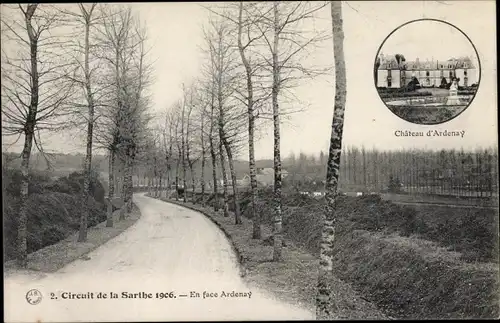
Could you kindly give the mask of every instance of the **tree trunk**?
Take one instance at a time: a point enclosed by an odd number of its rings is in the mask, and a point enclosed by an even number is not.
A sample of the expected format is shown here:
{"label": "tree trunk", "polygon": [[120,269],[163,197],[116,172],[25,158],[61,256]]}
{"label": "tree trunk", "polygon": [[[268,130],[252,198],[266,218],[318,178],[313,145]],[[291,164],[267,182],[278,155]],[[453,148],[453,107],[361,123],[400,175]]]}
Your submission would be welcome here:
{"label": "tree trunk", "polygon": [[227,140],[224,140],[224,144],[227,154],[231,177],[233,192],[233,203],[235,218],[235,224],[242,224],[240,208],[238,198],[238,193],[237,184],[236,173],[234,167],[234,163],[231,148]]}
{"label": "tree trunk", "polygon": [[[223,213],[224,217],[228,217],[229,216],[228,203],[228,186],[227,175],[225,167],[225,162],[223,144],[221,139],[219,142],[219,148],[220,160],[221,168],[223,183]],[[220,137],[224,137],[221,134],[221,130],[219,130]]]}
{"label": "tree trunk", "polygon": [[29,165],[33,140],[34,127],[28,122],[25,133],[25,141],[22,155],[21,170],[22,176],[20,194],[20,204],[18,224],[18,233],[17,256],[17,263],[22,268],[27,268],[27,238],[28,206],[28,200],[29,194],[28,190],[29,182]]}
{"label": "tree trunk", "polygon": [[333,248],[335,228],[335,224],[337,219],[336,210],[336,199],[341,152],[346,96],[346,72],[343,48],[343,40],[344,38],[341,6],[341,1],[331,1],[331,9],[333,34],[335,73],[335,95],[334,106],[328,163],[327,168],[325,205],[325,213],[321,240],[320,261],[317,291],[316,308],[316,319],[331,319],[330,314],[330,309],[332,301],[331,293],[332,289],[331,285],[333,268]]}
{"label": "tree trunk", "polygon": [[158,185],[158,175],[157,164],[157,160],[155,156],[153,159],[154,167],[153,165],[154,181],[154,197],[158,197],[159,188]]}
{"label": "tree trunk", "polygon": [[186,177],[187,171],[187,166],[184,160],[183,165],[183,193],[183,202],[187,203],[187,181]]}
{"label": "tree trunk", "polygon": [[162,176],[160,172],[159,177],[159,188],[158,197],[161,197],[162,195],[161,196],[162,192]]}
{"label": "tree trunk", "polygon": [[366,191],[368,190],[367,185],[368,187],[368,180],[367,175],[368,177],[367,171],[367,167],[366,162],[367,164],[366,155],[366,151],[364,147],[362,147],[362,153],[363,171],[363,178],[364,190]]}
{"label": "tree trunk", "polygon": [[157,197],[158,197],[159,189],[159,181],[157,176],[156,174],[154,178],[155,186],[155,191],[154,196]]}
{"label": "tree trunk", "polygon": [[202,152],[201,161],[201,174],[200,178],[201,192],[201,205],[205,207],[205,173],[206,153],[204,133],[204,121],[202,118],[201,125],[201,154]]}
{"label": "tree trunk", "polygon": [[133,159],[133,156],[131,156],[132,152],[131,151],[132,148],[128,148],[125,163],[124,186],[124,194],[125,208],[127,213],[130,213],[132,210],[132,198],[133,194],[132,183]]}
{"label": "tree trunk", "polygon": [[[121,163],[122,167],[121,168],[120,185],[120,193],[121,201],[125,203],[126,202],[125,197],[125,168],[123,160]],[[124,220],[125,218],[125,212],[124,212],[126,208],[124,204],[123,204],[120,209],[119,216],[119,220]]]}
{"label": "tree trunk", "polygon": [[180,175],[179,177],[180,163],[181,157],[180,152],[179,154],[176,167],[176,177],[175,181],[176,195],[176,199],[178,202],[179,198],[179,181]]}
{"label": "tree trunk", "polygon": [[26,120],[25,128],[24,132],[25,136],[25,141],[22,154],[21,171],[22,175],[20,193],[20,204],[18,224],[17,261],[18,265],[22,268],[27,268],[28,263],[27,254],[27,234],[28,210],[29,164],[34,134],[36,118],[36,113],[38,108],[39,98],[39,81],[37,53],[38,47],[38,41],[34,34],[34,31],[31,23],[31,19],[37,7],[37,4],[29,4],[25,14],[25,21],[30,43],[31,82],[31,94],[29,111]]}
{"label": "tree trunk", "polygon": [[168,191],[169,191],[171,186],[171,182],[170,177],[171,169],[170,165],[167,165],[167,177],[166,182],[167,180],[166,185],[166,196],[168,199]]}
{"label": "tree trunk", "polygon": [[357,185],[358,183],[357,171],[358,159],[358,152],[357,148],[353,148],[352,153],[353,171],[353,182],[356,188],[357,191],[358,189]]}
{"label": "tree trunk", "polygon": [[196,186],[194,174],[194,167],[193,163],[190,163],[189,166],[189,171],[191,175],[191,183],[192,187],[191,192],[191,200],[194,202],[195,186]]}
{"label": "tree trunk", "polygon": [[213,190],[213,198],[214,202],[213,203],[214,210],[216,213],[219,209],[218,189],[217,176],[216,168],[217,166],[217,161],[215,149],[214,145],[213,140],[214,139],[210,138],[210,150],[212,165]]}
{"label": "tree trunk", "polygon": [[106,227],[113,227],[113,207],[112,203],[114,196],[114,171],[115,155],[114,150],[111,149],[109,152],[108,168],[108,183],[109,181],[108,197],[107,216]]}
{"label": "tree trunk", "polygon": [[90,46],[89,42],[90,24],[88,20],[85,25],[85,44],[84,50],[85,52],[84,65],[86,98],[88,105],[87,135],[86,152],[86,156],[84,164],[84,175],[83,190],[82,203],[79,233],[78,238],[78,242],[85,242],[87,239],[87,229],[89,213],[90,184],[91,180],[92,147],[93,139],[94,111],[94,105],[92,91],[90,82],[89,54]]}
{"label": "tree trunk", "polygon": [[184,128],[185,110],[185,101],[182,108],[181,133],[182,164],[183,170],[183,187],[184,191],[183,196],[183,202],[186,203],[187,201],[187,188],[186,181],[187,163],[186,165],[185,142]]}
{"label": "tree trunk", "polygon": [[373,170],[375,186],[377,192],[380,192],[379,176],[379,172],[378,163],[379,163],[378,158],[378,151],[376,150],[374,150],[373,155],[373,164],[374,170]]}
{"label": "tree trunk", "polygon": [[214,145],[214,140],[213,136],[214,132],[214,95],[212,92],[211,99],[211,110],[210,125],[209,140],[210,150],[212,165],[213,189],[213,198],[214,202],[213,203],[214,211],[217,212],[219,208],[218,189],[216,168],[217,166],[216,149]]}
{"label": "tree trunk", "polygon": [[283,242],[282,231],[282,202],[281,191],[282,187],[281,176],[280,140],[280,120],[278,99],[280,87],[280,73],[278,57],[279,28],[279,22],[278,1],[274,1],[274,26],[273,61],[273,76],[272,97],[273,115],[274,137],[274,203],[273,238],[274,242],[273,261],[282,261],[282,246]]}
{"label": "tree trunk", "polygon": [[242,35],[243,23],[242,19],[243,7],[243,2],[240,2],[239,10],[238,31],[238,49],[246,72],[247,90],[247,104],[249,144],[249,164],[251,207],[251,215],[253,226],[252,239],[261,239],[262,235],[260,214],[256,214],[255,210],[257,182],[256,177],[255,159],[254,138],[254,132],[255,122],[254,111],[252,73],[250,65],[245,55],[244,48],[242,42]]}

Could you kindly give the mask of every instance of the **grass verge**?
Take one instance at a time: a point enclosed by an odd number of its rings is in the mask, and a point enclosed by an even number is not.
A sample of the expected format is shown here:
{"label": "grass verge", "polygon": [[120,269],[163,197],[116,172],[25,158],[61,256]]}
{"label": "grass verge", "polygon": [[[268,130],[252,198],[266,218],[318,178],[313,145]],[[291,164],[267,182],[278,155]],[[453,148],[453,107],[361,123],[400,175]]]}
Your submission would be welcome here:
{"label": "grass verge", "polygon": [[[391,317],[421,319],[477,318],[494,318],[499,316],[498,221],[498,211],[470,209],[425,207],[419,209],[397,205],[374,196],[344,197],[338,199],[336,212],[338,219],[333,253],[335,274],[340,279],[351,284],[360,295],[377,304],[378,308]],[[298,196],[289,196],[284,199],[284,230],[287,237],[314,255],[318,256],[321,236],[321,225],[323,218],[323,202]],[[270,221],[271,204],[261,198],[257,210]]]}
{"label": "grass verge", "polygon": [[[75,233],[56,243],[33,252],[28,255],[28,270],[44,272],[48,273],[57,271],[66,265],[82,257],[123,232],[137,221],[141,215],[139,208],[134,203],[132,211],[124,220],[118,220],[119,210],[113,212],[114,222],[114,227],[106,227],[106,221],[100,223],[93,227],[88,228],[88,238],[86,242],[82,243],[77,242],[78,232]],[[9,261],[5,263],[5,275],[18,270],[14,261]]]}
{"label": "grass verge", "polygon": [[346,230],[338,234],[334,252],[335,271],[340,278],[352,282],[356,289],[370,300],[376,302],[379,307],[392,316],[404,319],[440,319],[497,318],[499,314],[498,279],[498,265],[494,263],[465,263],[460,260],[460,253],[448,251],[433,242],[421,239],[414,236],[402,237],[395,233],[371,232],[363,230]]}
{"label": "grass verge", "polygon": [[[294,245],[290,240],[286,239],[282,262],[272,262],[273,247],[267,241],[271,234],[271,230],[266,226],[262,226],[263,240],[252,239],[252,221],[243,216],[241,225],[234,225],[234,216],[225,217],[220,213],[215,212],[209,207],[203,207],[190,202],[184,203],[172,199],[160,198],[166,202],[182,206],[202,213],[215,223],[226,235],[232,244],[239,259],[243,278],[248,285],[268,291],[275,297],[286,302],[293,303],[314,312],[318,269],[318,259],[310,253]],[[331,319],[383,319],[387,317],[381,313],[374,304],[360,297],[349,284],[334,277],[333,286],[337,287],[333,292],[335,301],[335,316]]]}
{"label": "grass verge", "polygon": [[431,124],[443,122],[447,121],[462,112],[468,105],[464,104],[463,105],[453,106],[443,106],[437,107],[417,106],[404,105],[396,106],[388,106],[390,110],[398,116],[402,118],[407,121],[419,124]]}

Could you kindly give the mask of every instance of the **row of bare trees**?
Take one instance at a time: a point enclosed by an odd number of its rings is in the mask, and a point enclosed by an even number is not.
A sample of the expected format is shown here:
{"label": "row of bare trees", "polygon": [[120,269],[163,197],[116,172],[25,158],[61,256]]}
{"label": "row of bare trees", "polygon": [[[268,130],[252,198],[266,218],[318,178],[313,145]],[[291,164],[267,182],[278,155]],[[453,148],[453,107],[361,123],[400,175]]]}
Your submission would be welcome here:
{"label": "row of bare trees", "polygon": [[[229,216],[229,205],[233,204],[236,225],[241,223],[238,200],[238,190],[234,166],[234,158],[248,146],[253,218],[253,238],[261,238],[260,216],[255,211],[256,174],[254,145],[260,122],[271,120],[273,129],[274,209],[274,261],[282,261],[282,224],[281,125],[284,115],[302,108],[291,90],[304,79],[328,72],[330,68],[313,66],[307,58],[321,42],[331,37],[332,32],[315,30],[313,19],[329,4],[325,2],[286,2],[275,1],[258,3],[239,2],[209,5],[210,22],[204,31],[206,60],[199,78],[183,88],[183,98],[169,109],[162,121],[148,131],[148,97],[146,92],[151,73],[145,46],[146,33],[128,6],[87,4],[60,6],[35,4],[10,6],[11,14],[2,13],[2,29],[8,37],[2,40],[2,128],[6,134],[24,137],[22,170],[21,203],[19,214],[19,263],[26,268],[26,212],[28,192],[28,166],[33,143],[43,152],[39,134],[44,130],[58,130],[68,126],[81,126],[86,135],[87,149],[85,172],[89,175],[94,144],[109,151],[109,201],[114,195],[115,168],[118,164],[124,188],[122,193],[129,212],[131,207],[132,171],[140,164],[148,179],[166,178],[168,188],[175,168],[175,185],[187,189],[187,173],[194,191],[196,177],[201,175],[202,204],[205,200],[205,166],[212,166],[212,193],[218,193],[218,172],[222,177],[223,200],[214,202],[215,211],[221,208],[225,216]],[[339,171],[345,98],[345,69],[342,45],[343,41],[342,20],[340,2],[331,2],[331,10],[334,44],[336,90],[331,141],[327,171],[327,195],[318,292],[318,317],[327,316],[330,300],[331,248],[333,243],[335,218],[335,198]],[[86,178],[79,241],[85,241],[88,211],[85,207],[90,182]],[[201,174],[194,174],[194,164],[198,159],[203,164]],[[110,204],[108,216],[108,227],[113,224]],[[156,185],[162,187],[161,179]]]}
{"label": "row of bare trees", "polygon": [[[79,130],[85,134],[86,152],[84,167],[85,176],[82,200],[82,209],[78,242],[87,241],[87,221],[89,214],[89,189],[91,177],[92,153],[97,147],[109,152],[109,201],[114,198],[115,168],[119,164],[122,172],[124,187],[123,197],[130,212],[132,201],[132,169],[145,136],[148,119],[147,113],[148,103],[147,89],[151,75],[151,66],[147,59],[146,30],[129,6],[90,3],[58,5],[45,4],[11,5],[2,5],[2,136],[13,136],[15,141],[24,140],[21,165],[22,177],[18,223],[18,261],[21,267],[27,267],[27,208],[30,159],[34,143],[39,152],[44,153],[41,137],[49,131],[58,132],[69,128]],[[113,226],[112,207],[109,203],[107,226]]]}
{"label": "row of bare trees", "polygon": [[[342,154],[339,181],[340,188],[345,191],[363,191],[380,192],[388,189],[391,178],[401,184],[400,189],[408,193],[465,196],[490,197],[495,195],[497,188],[494,180],[497,176],[498,151],[495,147],[485,148],[478,148],[473,151],[461,149],[442,149],[438,151],[422,149],[406,149],[387,151],[381,151],[377,149],[368,149],[351,146],[343,149]],[[289,173],[287,180],[291,186],[300,189],[309,189],[322,190],[326,171],[326,157],[322,151],[318,156],[301,153],[297,156],[290,154],[283,162]]]}
{"label": "row of bare trees", "polygon": [[[220,208],[225,216],[229,216],[229,208],[234,210],[235,224],[241,224],[241,213],[239,208],[237,178],[234,165],[235,157],[248,150],[252,218],[254,223],[252,236],[256,239],[262,238],[260,215],[255,212],[255,199],[257,186],[255,158],[255,142],[264,123],[270,121],[273,128],[274,137],[274,260],[282,261],[282,187],[280,137],[281,116],[300,110],[291,90],[305,78],[310,78],[330,71],[328,66],[319,67],[306,63],[306,59],[316,46],[331,36],[328,31],[316,30],[306,27],[328,3],[300,2],[274,2],[265,3],[233,2],[206,6],[210,19],[203,30],[205,42],[202,48],[205,55],[205,62],[198,78],[183,86],[183,98],[167,110],[166,117],[158,118],[165,121],[157,125],[149,140],[154,158],[149,158],[144,173],[148,173],[151,178],[156,178],[154,189],[156,195],[160,194],[159,186],[171,186],[170,181],[175,178],[176,187],[200,189],[202,204],[205,200],[206,186],[206,173],[211,172],[210,190],[215,199],[214,207],[217,212]],[[201,174],[195,174],[195,163],[201,163]],[[217,201],[218,190],[222,191],[222,201]]]}
{"label": "row of bare trees", "polygon": [[[274,261],[283,261],[282,246],[282,184],[280,143],[281,139],[280,127],[283,115],[300,109],[290,90],[301,83],[304,78],[313,77],[331,71],[329,66],[318,67],[307,64],[307,58],[316,45],[331,37],[331,32],[315,30],[313,20],[321,10],[327,6],[328,2],[286,2],[274,1],[259,3],[234,2],[207,6],[211,20],[204,30],[206,59],[201,76],[188,87],[183,87],[184,97],[168,110],[164,124],[159,124],[150,141],[154,151],[147,168],[150,176],[157,177],[161,168],[161,178],[167,177],[166,187],[170,187],[171,174],[175,168],[175,184],[178,189],[182,172],[182,188],[187,189],[187,175],[191,177],[193,194],[196,187],[195,178],[200,177],[201,203],[205,203],[205,173],[210,163],[212,172],[212,189],[215,212],[221,208],[224,216],[229,216],[229,204],[233,205],[236,226],[241,223],[238,199],[238,188],[234,168],[234,157],[248,146],[251,203],[254,239],[262,238],[260,216],[255,210],[256,189],[255,142],[260,123],[267,120],[272,121],[273,133],[273,164],[274,174],[273,225]],[[331,289],[329,284],[332,267],[332,250],[335,219],[335,200],[339,171],[345,98],[345,69],[342,46],[343,36],[340,2],[331,2],[331,12],[334,40],[336,86],[335,107],[327,174],[327,204],[323,237],[320,276],[318,283],[318,317],[325,317],[329,315]],[[201,174],[193,174],[192,161],[201,160]],[[218,172],[222,178],[222,202],[217,201],[218,191]],[[161,182],[155,188],[154,194],[161,195]],[[187,200],[186,192],[183,199]]]}

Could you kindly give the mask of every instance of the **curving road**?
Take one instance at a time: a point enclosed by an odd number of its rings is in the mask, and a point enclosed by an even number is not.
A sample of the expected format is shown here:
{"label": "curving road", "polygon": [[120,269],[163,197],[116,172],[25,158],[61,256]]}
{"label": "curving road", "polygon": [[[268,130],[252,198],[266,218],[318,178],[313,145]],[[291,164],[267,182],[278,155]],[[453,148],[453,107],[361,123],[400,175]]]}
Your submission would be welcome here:
{"label": "curving road", "polygon": [[[314,319],[313,313],[276,300],[264,292],[250,288],[241,280],[235,256],[229,243],[222,232],[211,222],[200,213],[146,197],[142,194],[136,194],[134,198],[142,213],[142,217],[125,232],[88,254],[87,258],[75,261],[55,273],[40,277],[24,274],[7,277],[4,283],[5,322],[90,321],[116,321],[223,320],[277,320]],[[44,296],[38,305],[31,305],[25,300],[26,292],[31,289],[39,289]],[[172,291],[176,298],[156,299],[156,293],[167,294]],[[233,291],[240,297],[222,297],[222,291],[230,295]],[[97,299],[99,291],[106,294],[108,299]],[[218,296],[204,298],[204,292],[213,294]],[[116,294],[118,298],[109,299],[111,292]],[[53,292],[57,299],[50,299]],[[93,298],[77,299],[85,296]],[[148,294],[153,298],[146,298]]]}

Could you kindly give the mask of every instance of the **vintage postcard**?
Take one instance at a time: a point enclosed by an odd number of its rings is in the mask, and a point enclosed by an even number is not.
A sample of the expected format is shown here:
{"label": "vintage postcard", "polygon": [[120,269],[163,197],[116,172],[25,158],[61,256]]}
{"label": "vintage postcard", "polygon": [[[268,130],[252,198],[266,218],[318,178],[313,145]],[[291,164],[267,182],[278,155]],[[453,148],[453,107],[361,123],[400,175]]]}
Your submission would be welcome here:
{"label": "vintage postcard", "polygon": [[499,317],[499,233],[496,8],[495,1],[228,1],[220,2],[58,3],[1,4],[1,107],[4,257],[4,322],[90,322],[310,320],[494,319]]}

